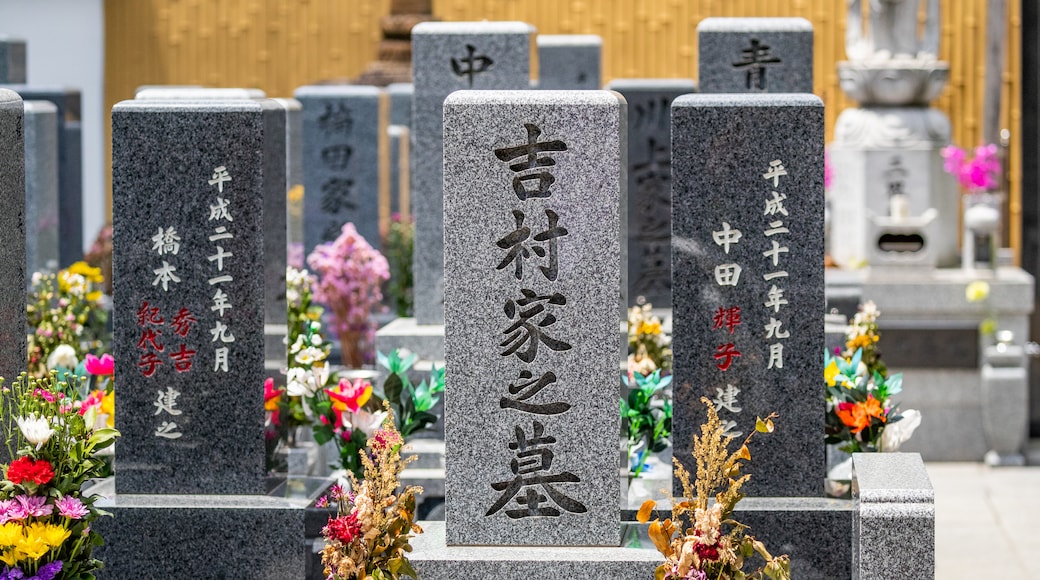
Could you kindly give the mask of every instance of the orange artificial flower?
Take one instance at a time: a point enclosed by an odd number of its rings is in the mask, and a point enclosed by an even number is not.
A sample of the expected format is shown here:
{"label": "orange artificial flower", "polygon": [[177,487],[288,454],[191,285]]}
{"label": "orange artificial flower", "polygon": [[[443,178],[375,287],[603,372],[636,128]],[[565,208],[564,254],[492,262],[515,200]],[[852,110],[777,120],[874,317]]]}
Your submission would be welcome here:
{"label": "orange artificial flower", "polygon": [[867,401],[854,403],[839,403],[836,414],[843,424],[851,428],[851,433],[858,433],[870,426],[872,417],[878,419],[882,422],[886,422],[886,418],[880,402],[871,395],[868,395]]}

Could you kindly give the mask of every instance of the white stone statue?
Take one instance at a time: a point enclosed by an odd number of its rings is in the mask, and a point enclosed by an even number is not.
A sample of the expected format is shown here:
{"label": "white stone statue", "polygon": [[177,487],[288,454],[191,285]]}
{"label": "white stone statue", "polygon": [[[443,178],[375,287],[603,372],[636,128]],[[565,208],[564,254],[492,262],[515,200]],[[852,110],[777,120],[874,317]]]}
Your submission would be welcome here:
{"label": "white stone statue", "polygon": [[[853,61],[919,60],[930,61],[937,59],[940,18],[938,0],[869,0],[869,25],[866,37],[864,36],[861,0],[847,0],[848,9],[846,35],[846,49],[849,59]],[[918,11],[922,1],[927,1],[924,35],[918,36]]]}

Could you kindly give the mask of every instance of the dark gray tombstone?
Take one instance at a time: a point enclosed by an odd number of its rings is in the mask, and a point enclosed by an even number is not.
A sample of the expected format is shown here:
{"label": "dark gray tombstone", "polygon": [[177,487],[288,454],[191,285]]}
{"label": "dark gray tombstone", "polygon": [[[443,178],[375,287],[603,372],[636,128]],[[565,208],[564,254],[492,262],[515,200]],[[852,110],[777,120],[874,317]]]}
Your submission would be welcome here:
{"label": "dark gray tombstone", "polygon": [[811,93],[813,89],[813,27],[805,18],[706,18],[697,26],[698,42],[699,90],[703,93],[741,93],[758,92],[781,93]]}
{"label": "dark gray tombstone", "polygon": [[408,157],[414,86],[410,83],[394,83],[387,86],[390,105],[389,126],[387,132],[389,151],[389,175],[390,213],[405,214],[409,213],[408,200]]}
{"label": "dark gray tombstone", "polygon": [[618,296],[624,296],[625,103],[617,94],[601,91],[457,92],[445,101],[445,369],[451,400],[445,409],[447,541],[449,545],[619,545],[620,535],[617,387],[620,350]]}
{"label": "dark gray tombstone", "polygon": [[59,129],[58,108],[48,101],[24,100],[25,215],[27,234],[25,255],[27,272],[31,274],[37,272],[56,272],[59,266]]}
{"label": "dark gray tombstone", "polygon": [[[287,244],[299,243],[302,247],[303,236],[302,225],[303,176],[303,163],[302,158],[303,136],[302,104],[294,98],[272,99],[279,103],[286,109],[286,175],[288,196],[287,201]],[[292,207],[295,203],[299,207]]]}
{"label": "dark gray tombstone", "polygon": [[601,87],[602,51],[602,38],[596,35],[538,35],[536,39],[539,63],[539,71],[538,88],[542,90],[597,90]]}
{"label": "dark gray tombstone", "polygon": [[376,249],[381,247],[379,228],[379,150],[381,119],[380,106],[381,91],[377,87],[345,85],[300,86],[295,92],[295,97],[303,106],[303,140],[304,202],[303,219],[305,256],[310,254],[317,245],[337,239],[345,223],[352,222],[361,236]]}
{"label": "dark gray tombstone", "polygon": [[696,84],[690,79],[616,79],[605,87],[623,94],[628,104],[628,270],[629,305],[648,302],[658,308],[670,308],[672,303],[671,280],[671,166],[670,109],[672,101],[680,95],[696,92]]}
{"label": "dark gray tombstone", "polygon": [[0,351],[0,377],[5,377],[8,385],[27,367],[26,318],[25,296],[23,289],[27,287],[26,274],[26,236],[25,151],[23,121],[23,102],[16,92],[0,89],[0,196],[4,209],[0,214],[0,268],[8,285],[8,291],[0,294],[0,344],[5,345]]}
{"label": "dark gray tombstone", "polygon": [[23,84],[27,82],[26,59],[26,44],[24,40],[4,36],[0,36],[0,84]]}
{"label": "dark gray tombstone", "polygon": [[389,96],[390,106],[389,125],[396,125],[411,126],[414,86],[410,83],[394,83],[387,86],[386,91]]}
{"label": "dark gray tombstone", "polygon": [[443,303],[444,277],[443,212],[443,101],[450,93],[462,89],[493,90],[515,90],[528,88],[530,77],[530,37],[535,28],[523,22],[423,22],[412,29],[414,98],[413,104],[410,189],[413,214],[416,218],[414,268],[415,291],[414,296],[416,322],[420,325],[441,325],[444,320]]}
{"label": "dark gray tombstone", "polygon": [[751,480],[744,487],[749,496],[821,496],[825,474],[823,434],[825,403],[821,383],[824,342],[823,216],[824,108],[815,95],[779,95],[685,95],[674,100],[672,110],[673,339],[675,404],[673,431],[675,454],[692,473],[696,467],[690,454],[692,438],[706,418],[702,397],[713,400],[729,433],[740,437],[754,430],[756,417],[779,412],[777,432],[757,439],[752,446]]}
{"label": "dark gray tombstone", "polygon": [[287,124],[289,111],[289,104],[272,99],[259,100],[264,109],[263,148],[264,155],[263,176],[263,232],[264,301],[264,346],[267,376],[278,376],[287,363],[287,307],[286,294],[287,238],[288,158]]}

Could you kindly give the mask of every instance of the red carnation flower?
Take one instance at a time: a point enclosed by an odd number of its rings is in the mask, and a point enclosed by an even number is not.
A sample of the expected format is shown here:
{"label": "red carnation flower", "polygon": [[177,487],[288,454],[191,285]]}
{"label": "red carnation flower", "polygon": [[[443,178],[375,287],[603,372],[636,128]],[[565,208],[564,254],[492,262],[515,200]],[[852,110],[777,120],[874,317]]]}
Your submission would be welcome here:
{"label": "red carnation flower", "polygon": [[695,546],[695,550],[698,556],[703,560],[714,561],[718,559],[719,555],[717,547],[718,545],[709,546],[699,543]]}
{"label": "red carnation flower", "polygon": [[7,478],[12,482],[16,484],[21,484],[24,480],[40,485],[48,483],[54,476],[53,468],[49,462],[45,460],[35,461],[28,457],[20,457],[11,463],[7,472]]}
{"label": "red carnation flower", "polygon": [[335,518],[330,518],[328,523],[323,530],[323,534],[328,538],[334,539],[346,544],[351,543],[360,533],[360,525],[357,519],[357,514],[353,512],[346,516]]}

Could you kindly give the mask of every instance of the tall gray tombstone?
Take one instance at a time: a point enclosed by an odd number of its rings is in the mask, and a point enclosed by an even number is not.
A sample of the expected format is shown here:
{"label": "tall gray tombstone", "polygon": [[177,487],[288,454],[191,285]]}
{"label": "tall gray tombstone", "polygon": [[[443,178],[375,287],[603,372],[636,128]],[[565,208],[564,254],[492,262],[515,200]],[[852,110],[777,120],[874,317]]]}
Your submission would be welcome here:
{"label": "tall gray tombstone", "polygon": [[22,372],[26,370],[27,353],[26,334],[27,322],[24,290],[27,286],[26,277],[26,236],[25,151],[23,126],[24,106],[18,94],[10,90],[0,89],[0,196],[4,209],[0,214],[0,266],[9,290],[0,294],[0,342],[4,346],[0,351],[0,377],[4,377],[9,384]]}
{"label": "tall gray tombstone", "polygon": [[264,99],[259,101],[264,110],[263,174],[264,280],[264,316],[265,364],[268,376],[277,376],[287,363],[287,303],[286,292],[288,192],[290,185],[288,176],[289,166],[287,125],[292,104],[282,100]]}
{"label": "tall gray tombstone", "polygon": [[391,213],[409,213],[408,201],[408,157],[414,87],[411,83],[395,83],[387,86],[390,110],[387,132],[389,149],[390,209]]}
{"label": "tall gray tombstone", "polygon": [[412,125],[412,112],[414,89],[413,83],[392,83],[386,87],[386,91],[389,97],[390,103],[390,114],[389,125],[401,125],[409,127]]}
{"label": "tall gray tombstone", "polygon": [[55,272],[59,266],[59,136],[58,109],[51,102],[25,100],[24,104],[25,214],[27,234],[25,255],[27,272],[31,274],[44,271]]}
{"label": "tall gray tombstone", "polygon": [[26,42],[22,39],[18,39],[0,35],[0,84],[23,84],[27,82],[26,59]]}
{"label": "tall gray tombstone", "polygon": [[530,38],[536,29],[523,22],[422,22],[412,29],[413,55],[412,65],[414,90],[411,153],[411,190],[412,213],[416,216],[414,270],[415,289],[414,296],[416,322],[420,325],[441,325],[444,321],[443,298],[444,287],[443,200],[443,102],[450,93],[464,89],[489,90],[516,90],[528,88],[530,77]]}
{"label": "tall gray tombstone", "polygon": [[617,437],[620,428],[617,407],[618,362],[622,354],[617,299],[625,294],[622,271],[625,194],[625,103],[617,94],[600,91],[465,91],[450,96],[445,103],[445,343],[446,383],[450,392],[445,419],[447,469],[445,484],[447,544],[454,545],[616,545],[620,542]]}
{"label": "tall gray tombstone", "polygon": [[[114,257],[113,351],[125,393],[116,422],[122,434],[115,481],[117,495],[104,503],[117,517],[104,523],[106,575],[115,578],[164,577],[243,577],[282,578],[303,577],[303,513],[283,500],[264,496],[264,415],[259,387],[264,379],[265,272],[268,203],[272,192],[280,192],[284,220],[285,170],[284,110],[272,100],[162,101],[134,100],[116,104],[112,112]],[[171,536],[188,538],[189,548],[167,542]],[[273,546],[256,547],[258,536]]]}
{"label": "tall gray tombstone", "polygon": [[703,93],[811,93],[813,89],[813,25],[805,18],[706,18],[697,26],[698,40],[699,90]]}
{"label": "tall gray tombstone", "polygon": [[303,220],[305,257],[319,244],[337,239],[345,222],[352,222],[361,236],[376,249],[380,248],[379,217],[379,149],[381,120],[380,111],[381,90],[375,87],[344,85],[302,86],[295,91],[295,97],[303,106],[303,135],[304,207]]}
{"label": "tall gray tombstone", "polygon": [[538,35],[536,39],[539,63],[539,71],[538,88],[544,90],[597,90],[601,87],[602,51],[602,38],[597,35]]}
{"label": "tall gray tombstone", "polygon": [[57,108],[57,208],[58,216],[54,224],[54,235],[58,247],[56,259],[59,267],[65,267],[83,258],[82,191],[82,151],[81,96],[79,90],[60,87],[13,85],[7,87],[19,93],[23,100],[48,101]]}
{"label": "tall gray tombstone", "polygon": [[628,291],[629,305],[640,303],[640,299],[659,308],[670,308],[672,304],[671,277],[671,166],[670,109],[672,101],[680,95],[696,92],[696,85],[691,79],[616,79],[605,87],[623,94],[628,104]]}
{"label": "tall gray tombstone", "polygon": [[[286,176],[288,196],[287,201],[287,213],[286,236],[288,244],[298,243],[302,246],[303,235],[302,224],[303,170],[302,152],[303,142],[303,133],[302,104],[294,98],[277,98],[273,100],[281,104],[286,112]],[[292,207],[295,203],[299,207]]]}
{"label": "tall gray tombstone", "polygon": [[824,338],[823,220],[824,110],[821,100],[811,94],[778,95],[688,95],[677,98],[672,105],[673,342],[675,399],[673,427],[675,455],[693,473],[696,465],[690,454],[693,436],[707,417],[701,397],[712,399],[729,433],[739,438],[754,430],[756,417],[776,411],[780,417],[776,432],[753,442],[752,480],[743,487],[749,496],[822,496],[825,467],[823,433],[825,405],[821,385]]}

